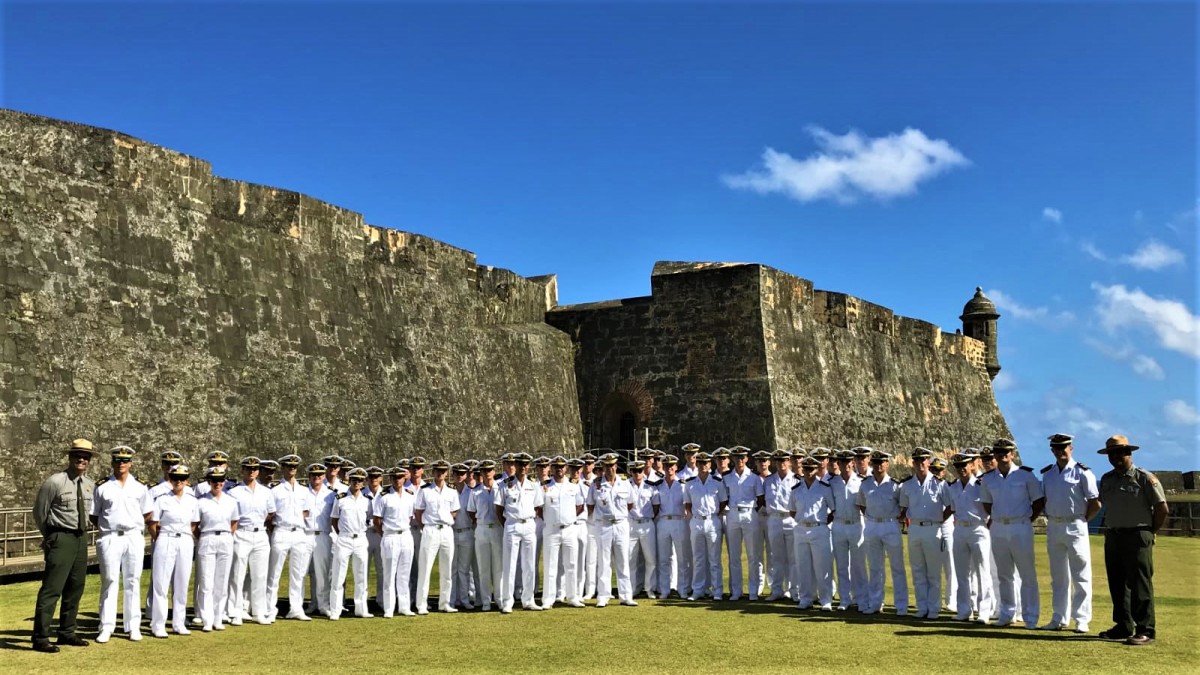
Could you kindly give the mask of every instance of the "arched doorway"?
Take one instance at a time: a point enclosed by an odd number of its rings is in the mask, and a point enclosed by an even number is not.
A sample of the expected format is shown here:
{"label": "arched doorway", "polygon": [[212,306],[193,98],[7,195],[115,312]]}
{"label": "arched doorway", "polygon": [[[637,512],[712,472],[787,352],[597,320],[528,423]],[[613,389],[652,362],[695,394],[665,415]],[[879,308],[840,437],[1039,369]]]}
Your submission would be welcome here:
{"label": "arched doorway", "polygon": [[630,398],[614,391],[608,398],[602,408],[598,419],[599,423],[598,446],[619,449],[631,449],[635,447],[636,441],[636,429],[640,426],[636,406]]}

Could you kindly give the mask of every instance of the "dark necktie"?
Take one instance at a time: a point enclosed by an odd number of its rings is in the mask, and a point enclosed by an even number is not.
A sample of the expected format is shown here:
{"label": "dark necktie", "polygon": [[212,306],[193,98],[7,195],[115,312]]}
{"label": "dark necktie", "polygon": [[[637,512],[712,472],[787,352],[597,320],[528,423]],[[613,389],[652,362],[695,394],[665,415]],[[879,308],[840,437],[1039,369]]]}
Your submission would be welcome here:
{"label": "dark necktie", "polygon": [[81,532],[86,531],[87,516],[82,488],[82,475],[76,479],[76,486],[78,530]]}

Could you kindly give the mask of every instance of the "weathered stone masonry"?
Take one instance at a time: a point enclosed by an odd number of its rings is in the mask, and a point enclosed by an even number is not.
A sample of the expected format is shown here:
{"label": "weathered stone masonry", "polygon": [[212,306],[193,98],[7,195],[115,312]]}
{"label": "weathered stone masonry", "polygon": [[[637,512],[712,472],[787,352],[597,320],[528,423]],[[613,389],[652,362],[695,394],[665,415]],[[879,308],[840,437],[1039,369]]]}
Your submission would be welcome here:
{"label": "weathered stone masonry", "polygon": [[195,463],[211,448],[276,457],[294,447],[308,460],[334,451],[388,467],[400,456],[490,454],[505,446],[577,453],[581,440],[570,340],[544,322],[544,313],[555,301],[554,277],[527,279],[507,271],[478,265],[473,254],[422,236],[364,225],[361,215],[291,192],[214,177],[208,163],[116,133],[0,110],[0,424],[0,506],[24,506],[48,471],[62,465],[64,441],[86,435],[106,447],[121,440],[145,451],[174,447]]}
{"label": "weathered stone masonry", "polygon": [[[212,176],[210,164],[115,132],[0,109],[0,507],[26,507],[46,474],[60,466],[69,439],[86,435],[104,448],[123,441],[144,452],[138,471],[156,481],[156,451],[175,448],[197,467],[210,448],[276,457],[294,449],[309,461],[334,451],[382,467],[415,453],[431,457],[495,456],[507,450],[575,454],[585,447],[632,447],[648,428],[651,445],[672,450],[691,440],[707,446],[742,444],[754,448],[872,445],[904,455],[917,444],[943,453],[1008,434],[988,378],[998,372],[995,306],[979,292],[963,310],[963,336],[846,295],[816,290],[810,282],[759,264],[657,263],[649,296],[558,308],[555,277],[528,278],[477,263],[474,254],[419,235],[366,225],[361,215],[296,193]],[[92,473],[108,470],[102,456]]]}

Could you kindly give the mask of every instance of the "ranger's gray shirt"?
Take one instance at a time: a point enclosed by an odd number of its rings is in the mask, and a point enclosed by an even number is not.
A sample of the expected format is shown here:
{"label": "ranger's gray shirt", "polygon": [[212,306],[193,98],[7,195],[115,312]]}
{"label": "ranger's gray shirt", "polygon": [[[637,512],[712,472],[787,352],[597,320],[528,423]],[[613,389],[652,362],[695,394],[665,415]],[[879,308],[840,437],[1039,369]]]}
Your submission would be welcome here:
{"label": "ranger's gray shirt", "polygon": [[1153,510],[1156,505],[1166,501],[1162,485],[1153,474],[1133,465],[1127,472],[1116,469],[1107,472],[1101,479],[1099,489],[1100,499],[1105,509],[1104,525],[1108,528],[1152,527],[1153,523]]}
{"label": "ranger's gray shirt", "polygon": [[[66,470],[51,475],[41,486],[35,499],[33,511],[34,522],[44,537],[50,527],[57,527],[72,530],[85,530],[88,522],[80,523],[77,499],[80,488]],[[88,515],[91,511],[95,482],[85,474],[75,479],[82,482],[81,488],[84,502],[83,513]]]}

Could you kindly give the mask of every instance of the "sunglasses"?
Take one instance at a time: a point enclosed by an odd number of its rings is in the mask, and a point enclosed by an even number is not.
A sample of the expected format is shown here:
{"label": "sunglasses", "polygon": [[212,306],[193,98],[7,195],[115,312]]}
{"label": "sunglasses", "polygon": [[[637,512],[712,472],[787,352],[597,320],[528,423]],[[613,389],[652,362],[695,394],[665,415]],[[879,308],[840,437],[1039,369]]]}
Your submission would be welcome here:
{"label": "sunglasses", "polygon": [[214,477],[206,479],[208,483],[213,484],[223,484],[225,480],[224,478],[218,478]]}
{"label": "sunglasses", "polygon": [[185,482],[190,478],[188,477],[171,477],[169,478],[170,482]]}
{"label": "sunglasses", "polygon": [[120,464],[131,463],[132,459],[130,458],[112,458],[112,462],[116,464]]}

